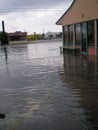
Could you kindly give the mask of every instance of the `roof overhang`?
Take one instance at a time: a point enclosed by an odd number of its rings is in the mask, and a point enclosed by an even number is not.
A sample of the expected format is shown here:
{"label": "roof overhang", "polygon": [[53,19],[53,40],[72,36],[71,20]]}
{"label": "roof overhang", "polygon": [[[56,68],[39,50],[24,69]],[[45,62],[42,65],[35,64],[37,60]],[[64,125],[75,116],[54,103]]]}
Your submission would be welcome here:
{"label": "roof overhang", "polygon": [[73,0],[73,1],[70,6],[66,11],[56,23],[58,25],[62,25],[61,19],[62,21],[62,19],[70,9],[73,5],[76,0]]}

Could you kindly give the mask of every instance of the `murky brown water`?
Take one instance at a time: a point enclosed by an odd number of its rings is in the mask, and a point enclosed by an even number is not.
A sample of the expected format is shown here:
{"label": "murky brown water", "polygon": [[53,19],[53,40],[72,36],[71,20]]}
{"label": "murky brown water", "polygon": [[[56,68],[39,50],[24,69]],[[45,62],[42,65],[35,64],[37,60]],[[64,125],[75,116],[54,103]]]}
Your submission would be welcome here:
{"label": "murky brown water", "polygon": [[60,42],[56,43],[44,43],[24,45],[17,45],[4,47],[0,47],[0,112],[6,112],[6,119],[0,119],[0,130],[97,130],[98,128],[98,99],[97,101],[98,95],[98,62],[97,57],[91,56],[88,57],[83,55],[64,54],[60,54],[59,46],[63,43]]}

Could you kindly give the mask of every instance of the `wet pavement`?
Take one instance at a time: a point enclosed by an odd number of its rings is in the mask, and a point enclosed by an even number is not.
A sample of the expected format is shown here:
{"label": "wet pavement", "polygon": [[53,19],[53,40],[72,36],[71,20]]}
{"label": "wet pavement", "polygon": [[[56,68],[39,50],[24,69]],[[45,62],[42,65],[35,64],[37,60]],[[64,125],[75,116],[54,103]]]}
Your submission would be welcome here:
{"label": "wet pavement", "polygon": [[98,95],[98,61],[97,57],[93,56],[78,55],[70,54],[61,54],[59,48],[63,44],[60,42],[55,43],[40,43],[24,45],[15,45],[0,47],[0,112],[4,112],[6,114],[6,118],[0,120],[0,130],[97,130],[98,128],[98,99],[97,101]]}

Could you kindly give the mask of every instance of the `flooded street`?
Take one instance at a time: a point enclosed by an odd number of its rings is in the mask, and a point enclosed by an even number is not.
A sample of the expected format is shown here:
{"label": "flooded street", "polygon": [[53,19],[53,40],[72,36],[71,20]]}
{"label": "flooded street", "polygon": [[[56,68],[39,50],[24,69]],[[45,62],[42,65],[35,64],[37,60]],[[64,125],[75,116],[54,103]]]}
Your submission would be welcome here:
{"label": "flooded street", "polygon": [[98,128],[98,85],[98,61],[97,57],[91,56],[78,55],[68,54],[60,54],[59,46],[63,44],[60,42],[54,43],[50,43],[40,43],[24,45],[14,45],[3,47],[2,45],[0,48],[0,112],[4,112],[6,114],[6,118],[0,120],[0,130],[97,130]]}

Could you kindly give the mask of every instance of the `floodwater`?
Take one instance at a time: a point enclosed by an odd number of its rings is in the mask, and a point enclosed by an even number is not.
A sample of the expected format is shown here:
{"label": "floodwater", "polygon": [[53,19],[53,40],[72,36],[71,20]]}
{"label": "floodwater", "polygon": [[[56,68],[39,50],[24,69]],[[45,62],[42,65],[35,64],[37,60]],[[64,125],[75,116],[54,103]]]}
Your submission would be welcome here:
{"label": "floodwater", "polygon": [[0,112],[4,112],[7,116],[3,119],[0,119],[0,130],[97,130],[98,128],[98,68],[98,62],[97,57],[91,56],[68,54],[61,54],[59,48],[63,44],[60,42],[55,43],[40,43],[24,45],[15,45],[0,47]]}

